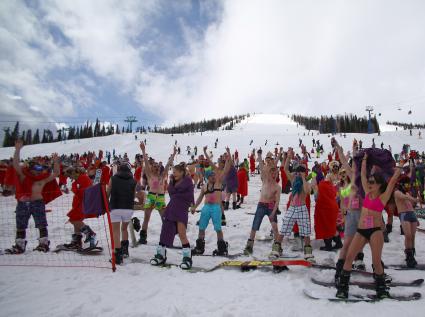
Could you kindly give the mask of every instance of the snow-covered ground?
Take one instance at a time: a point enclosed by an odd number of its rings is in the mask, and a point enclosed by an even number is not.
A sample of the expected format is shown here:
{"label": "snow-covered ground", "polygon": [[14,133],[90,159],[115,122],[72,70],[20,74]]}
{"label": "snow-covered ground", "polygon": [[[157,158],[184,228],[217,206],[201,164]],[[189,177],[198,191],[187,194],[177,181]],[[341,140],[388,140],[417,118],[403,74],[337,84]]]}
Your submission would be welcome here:
{"label": "snow-covered ground", "polygon": [[[177,268],[165,269],[139,263],[133,263],[129,260],[114,273],[107,269],[75,268],[28,267],[7,266],[0,267],[0,316],[304,316],[402,316],[424,316],[425,300],[402,303],[387,300],[379,303],[344,304],[310,300],[303,295],[302,288],[311,288],[329,294],[334,294],[335,290],[313,285],[309,280],[313,276],[331,280],[334,271],[293,267],[289,271],[278,274],[256,271],[242,273],[236,270],[219,270],[209,273],[188,273]],[[201,150],[203,145],[208,145],[216,157],[227,146],[239,151],[241,157],[245,157],[253,147],[273,150],[277,142],[284,147],[292,146],[298,148],[298,137],[310,148],[312,136],[302,136],[307,132],[289,120],[287,115],[255,115],[236,127],[234,131],[221,131],[190,135],[163,135],[157,134],[139,135],[139,140],[135,140],[133,135],[120,135],[55,144],[49,144],[24,147],[22,157],[54,152],[63,153],[116,149],[118,153],[126,152],[132,156],[138,152],[138,141],[146,137],[148,154],[165,161],[176,139],[182,150],[182,155],[176,160],[188,160],[185,150],[187,145],[196,146]],[[260,180],[257,175],[249,182],[249,194],[243,209],[227,211],[228,224],[224,229],[225,238],[229,243],[229,253],[238,253],[243,249],[249,234],[253,216],[246,213],[254,212],[259,195]],[[387,147],[390,143],[394,151],[399,151],[404,142],[421,151],[425,149],[425,143],[416,136],[410,137],[406,131],[394,131],[376,135],[349,135],[345,138],[337,137],[345,149],[349,149],[353,137],[363,140],[365,146],[370,145],[373,136],[378,147],[382,141]],[[67,207],[71,200],[71,195],[67,195],[51,203],[52,212],[48,214],[53,245],[68,239],[71,229],[69,224],[65,224]],[[72,254],[36,254],[31,251],[15,261],[39,263],[77,263],[108,266],[108,254],[93,259]],[[10,245],[13,239],[13,199],[0,198],[0,249]],[[161,220],[157,214],[153,214],[149,228],[148,245],[130,249],[131,258],[146,260],[153,256],[159,237]],[[391,243],[385,245],[383,257],[385,263],[403,263],[403,238],[399,233],[399,221],[394,219],[394,232],[390,234]],[[407,280],[424,277],[423,271],[398,271],[388,270],[395,280]],[[258,258],[266,258],[271,249],[271,242],[256,241],[253,254]],[[335,260],[338,254],[319,251],[320,242],[314,241],[314,254],[319,262]],[[425,264],[425,234],[417,233],[417,261]],[[224,259],[205,257],[194,257],[194,266],[210,268]],[[196,239],[198,214],[189,217],[188,236],[193,245]],[[216,236],[211,225],[207,230],[206,253],[211,253],[216,247]],[[180,263],[181,257],[178,250],[168,250],[169,263]],[[331,150],[328,135],[314,135],[325,145],[325,151]],[[271,226],[265,218],[259,236],[268,235]],[[395,294],[422,290],[422,288],[392,288]],[[0,149],[0,159],[12,155],[13,148]],[[33,248],[36,235],[32,228],[28,240]],[[365,248],[367,266],[370,271],[370,249]],[[1,255],[0,263],[10,263],[9,256]],[[353,292],[364,294],[372,292],[350,287]],[[90,220],[97,229],[102,227],[102,221]],[[281,210],[284,210],[286,195],[282,195]],[[218,149],[213,149],[215,138],[219,138]],[[99,237],[105,247],[106,241],[103,232]],[[143,219],[143,213],[139,211],[134,214]],[[289,249],[291,242],[287,241],[283,247]],[[249,147],[251,138],[255,143]]]}

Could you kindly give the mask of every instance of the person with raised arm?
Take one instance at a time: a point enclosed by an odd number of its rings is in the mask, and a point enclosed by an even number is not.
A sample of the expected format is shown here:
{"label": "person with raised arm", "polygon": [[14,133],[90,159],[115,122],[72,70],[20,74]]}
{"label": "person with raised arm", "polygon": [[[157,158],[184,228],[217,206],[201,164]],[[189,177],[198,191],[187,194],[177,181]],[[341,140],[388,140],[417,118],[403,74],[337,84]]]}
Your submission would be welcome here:
{"label": "person with raised arm", "polygon": [[401,225],[404,233],[405,241],[405,250],[404,250],[406,257],[406,265],[410,268],[416,267],[417,263],[415,256],[415,237],[418,224],[418,220],[415,213],[414,208],[414,204],[419,203],[421,199],[418,197],[416,198],[412,196],[411,191],[411,178],[405,175],[404,175],[399,179],[397,188],[394,193],[395,201],[399,215]]}
{"label": "person with raised arm", "polygon": [[[342,176],[344,183],[339,190],[341,210],[345,216],[344,240],[342,249],[340,251],[338,260],[336,264],[335,283],[338,284],[339,278],[342,271],[347,253],[357,229],[360,217],[362,204],[363,200],[354,182],[356,170],[356,164],[354,160],[352,162],[352,166],[349,166],[348,159],[344,153],[343,149],[336,141],[335,147],[340,159],[344,173]],[[363,261],[364,257],[363,249],[357,253],[354,263],[354,268],[358,270],[366,270],[365,265]],[[353,155],[357,155],[357,141],[353,140]]]}
{"label": "person with raised arm", "polygon": [[289,167],[290,162],[294,157],[294,152],[292,148],[289,148],[285,158],[284,170],[288,178],[292,184],[292,197],[289,208],[283,217],[283,221],[280,234],[273,244],[272,251],[269,257],[279,257],[282,252],[281,242],[285,236],[290,236],[295,222],[298,224],[300,236],[304,238],[304,258],[309,261],[314,261],[314,257],[312,253],[312,248],[310,242],[311,227],[310,218],[306,204],[306,198],[311,192],[311,186],[306,179],[307,168],[303,165],[299,165],[295,170],[295,172],[290,172]]}
{"label": "person with raised arm", "polygon": [[164,265],[167,259],[166,247],[172,247],[176,234],[180,239],[182,247],[182,261],[179,267],[188,271],[192,266],[192,256],[190,244],[186,234],[187,228],[189,208],[194,205],[194,185],[192,179],[187,171],[186,164],[182,162],[174,167],[168,187],[168,192],[170,196],[170,201],[166,208],[161,229],[160,239],[155,256],[150,261],[151,265],[157,266]]}
{"label": "person with raised arm", "polygon": [[221,205],[221,194],[222,188],[218,185],[216,175],[214,171],[206,171],[207,184],[203,186],[194,206],[191,207],[192,215],[196,210],[196,209],[201,203],[204,198],[204,205],[201,211],[201,214],[199,222],[199,231],[198,238],[196,241],[196,247],[192,250],[192,254],[202,255],[205,250],[205,231],[211,218],[217,237],[217,249],[213,251],[213,255],[224,256],[228,254],[228,244],[224,239],[221,223],[222,206]]}
{"label": "person with raised arm", "polygon": [[[253,253],[254,240],[257,232],[260,228],[263,218],[267,216],[271,224],[275,240],[279,239],[277,220],[277,212],[280,200],[281,188],[276,182],[276,178],[278,174],[278,170],[276,164],[271,155],[268,154],[266,158],[266,164],[264,164],[262,157],[262,150],[257,150],[257,158],[259,165],[260,174],[262,182],[262,187],[260,193],[260,197],[254,217],[249,239],[244,250],[244,254],[248,255]],[[281,152],[277,155],[280,156]]]}
{"label": "person with raised arm", "polygon": [[[41,164],[37,161],[31,161],[28,167],[22,167],[20,164],[20,152],[23,146],[23,140],[17,140],[15,144],[15,151],[13,159],[13,166],[16,172],[18,178],[16,182],[16,197],[17,201],[16,214],[16,237],[15,244],[11,248],[4,251],[9,254],[17,254],[24,253],[26,248],[26,231],[30,217],[32,216],[35,222],[35,226],[39,231],[39,245],[33,250],[44,252],[48,252],[50,243],[48,236],[47,222],[45,206],[48,202],[56,198],[62,194],[56,181],[56,177],[58,177],[60,172],[60,164],[58,155],[54,153],[52,157],[54,162],[53,173],[50,173],[49,168]],[[55,182],[50,186],[45,186],[51,182]]]}
{"label": "person with raised arm", "polygon": [[139,244],[147,244],[147,232],[152,210],[157,209],[162,219],[166,205],[165,200],[165,183],[167,179],[169,170],[176,154],[176,148],[174,147],[171,155],[162,173],[159,164],[154,161],[150,162],[147,154],[146,153],[146,146],[144,142],[140,142],[140,149],[142,151],[145,169],[145,174],[147,178],[147,182],[149,189],[148,193],[145,199],[144,209],[145,215],[140,233],[140,237]]}
{"label": "person with raised arm", "polygon": [[363,204],[357,230],[352,241],[347,253],[343,269],[340,275],[337,290],[336,297],[341,298],[348,298],[350,276],[352,268],[352,264],[355,259],[357,254],[363,249],[366,244],[369,244],[371,249],[376,287],[376,294],[378,298],[386,298],[390,297],[385,280],[384,270],[382,262],[382,251],[384,243],[382,212],[392,194],[402,168],[402,163],[396,170],[388,183],[385,180],[384,176],[378,172],[374,172],[367,176],[367,162],[368,156],[365,152],[361,164],[361,184],[365,193]]}
{"label": "person with raised arm", "polygon": [[[211,157],[207,152],[207,147],[206,145],[203,149],[205,157],[216,177],[216,185],[214,185],[218,188],[221,188],[221,191],[223,191],[223,183],[224,179],[228,172],[231,166],[230,160],[231,158],[230,150],[227,146],[226,151],[226,152],[222,157],[218,159],[218,165],[214,164],[211,159]],[[221,205],[222,214],[221,216],[222,222],[222,226],[226,224],[226,220],[224,212],[224,207],[225,206]]]}

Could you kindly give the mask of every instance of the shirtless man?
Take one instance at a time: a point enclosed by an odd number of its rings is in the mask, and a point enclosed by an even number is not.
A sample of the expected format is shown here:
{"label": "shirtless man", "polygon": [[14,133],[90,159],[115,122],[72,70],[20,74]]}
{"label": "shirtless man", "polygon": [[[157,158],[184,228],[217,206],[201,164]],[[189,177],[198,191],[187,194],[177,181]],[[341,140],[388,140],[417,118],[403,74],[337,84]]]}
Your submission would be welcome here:
{"label": "shirtless man", "polygon": [[413,268],[417,265],[415,258],[415,236],[417,228],[418,222],[414,209],[414,204],[419,203],[421,199],[415,198],[411,195],[411,178],[405,175],[400,178],[398,183],[398,187],[394,193],[395,202],[397,207],[402,228],[404,233],[405,239],[405,246],[406,264],[408,267]]}
{"label": "shirtless man", "polygon": [[[226,153],[223,158],[219,158],[218,161],[218,166],[212,162],[211,157],[207,152],[207,147],[206,145],[203,149],[206,160],[211,168],[214,172],[216,177],[216,187],[221,189],[220,194],[220,198],[221,196],[221,192],[223,189],[223,181],[229,170],[231,166],[230,160],[231,158],[230,149],[226,147]],[[224,207],[221,203],[222,216],[221,214],[222,224],[222,225],[226,225],[226,221],[224,213]]]}
{"label": "shirtless man", "polygon": [[145,174],[147,178],[149,189],[144,207],[145,215],[140,233],[140,237],[139,244],[147,244],[147,231],[150,218],[153,209],[157,209],[162,217],[166,206],[165,199],[165,183],[167,179],[169,169],[173,162],[176,152],[176,148],[173,149],[173,152],[168,161],[162,173],[161,173],[159,164],[153,160],[151,164],[145,150],[145,143],[140,141],[140,148],[142,152],[145,165]]}
{"label": "shirtless man", "polygon": [[310,195],[311,191],[311,187],[306,178],[307,171],[305,166],[299,165],[292,174],[289,170],[290,161],[294,158],[294,152],[292,148],[289,147],[285,160],[284,170],[292,185],[292,198],[288,209],[283,218],[283,223],[281,229],[281,233],[275,241],[272,248],[271,257],[279,257],[282,252],[281,242],[282,242],[284,236],[290,236],[295,222],[298,224],[300,236],[304,237],[304,258],[309,261],[314,261],[314,257],[312,254],[312,248],[310,244],[310,239],[311,229],[309,213],[305,202],[307,195]]}
{"label": "shirtless man", "polygon": [[258,150],[257,154],[259,165],[260,174],[262,181],[262,185],[259,203],[258,203],[252,226],[251,232],[243,254],[248,255],[253,253],[253,246],[256,233],[260,228],[264,216],[268,216],[274,235],[275,240],[277,240],[279,236],[277,224],[277,210],[279,205],[280,199],[281,188],[276,182],[276,178],[278,174],[278,170],[271,156],[266,156],[266,164],[263,163],[262,154],[262,150]]}
{"label": "shirtless man", "polygon": [[54,166],[54,171],[50,174],[46,174],[46,177],[43,177],[44,170],[43,166],[35,162],[28,168],[23,169],[20,165],[20,151],[23,146],[23,142],[19,139],[15,144],[15,151],[13,159],[13,165],[18,176],[18,181],[16,185],[16,198],[18,202],[16,209],[16,236],[15,245],[4,251],[9,254],[20,254],[25,252],[27,241],[25,240],[26,236],[26,231],[30,217],[33,216],[36,228],[38,228],[40,234],[39,239],[39,245],[33,250],[48,252],[50,242],[48,238],[47,222],[45,210],[45,204],[43,200],[42,192],[45,185],[59,176],[60,170],[60,163],[57,154],[53,154]]}
{"label": "shirtless man", "polygon": [[211,218],[214,228],[217,234],[217,249],[213,251],[213,255],[219,255],[223,256],[228,254],[228,243],[224,241],[224,238],[221,225],[221,216],[222,212],[221,199],[221,192],[222,190],[221,185],[218,185],[216,175],[214,171],[207,171],[206,174],[207,180],[207,184],[203,186],[195,205],[191,207],[192,214],[194,213],[204,198],[205,198],[199,222],[199,231],[198,238],[196,241],[196,247],[192,250],[192,254],[196,255],[199,254],[203,254],[205,250],[205,231]]}

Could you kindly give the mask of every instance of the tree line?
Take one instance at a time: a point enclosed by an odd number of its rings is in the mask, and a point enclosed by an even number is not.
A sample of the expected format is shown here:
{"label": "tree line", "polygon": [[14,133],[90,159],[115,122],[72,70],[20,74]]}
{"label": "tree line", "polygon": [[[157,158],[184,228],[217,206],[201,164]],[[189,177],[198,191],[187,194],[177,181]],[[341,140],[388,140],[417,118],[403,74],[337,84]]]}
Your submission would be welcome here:
{"label": "tree line", "polygon": [[[362,117],[358,117],[357,115],[349,114],[332,116],[322,116],[318,117],[298,115],[292,115],[292,120],[303,126],[308,130],[317,130],[321,133],[368,133],[368,119],[366,116]],[[379,124],[375,116],[371,118],[371,122],[373,131],[371,132],[380,132]]]}
{"label": "tree line", "polygon": [[198,132],[213,131],[218,130],[220,127],[224,130],[232,130],[236,124],[240,123],[240,122],[251,115],[245,113],[244,115],[232,116],[226,116],[221,118],[215,119],[205,120],[197,122],[192,122],[184,124],[174,125],[173,127],[169,127],[163,128],[155,126],[152,132],[158,133],[169,134],[195,133]]}
{"label": "tree line", "polygon": [[[55,134],[51,129],[42,129],[37,128],[34,133],[32,129],[20,130],[19,120],[15,125],[13,129],[8,128],[4,128],[4,132],[3,147],[14,146],[16,140],[22,139],[25,145],[56,142],[67,140],[81,139],[104,136],[115,134],[131,133],[132,132],[128,126],[125,129],[124,125],[120,128],[118,124],[114,125],[104,125],[97,118],[94,125],[87,121],[84,125],[76,126],[70,126],[66,128],[57,129]],[[193,122],[186,124],[182,124],[169,128],[157,127],[159,126],[150,127],[140,126],[136,128],[136,133],[145,133],[149,132],[169,134],[188,133],[200,132],[217,130],[221,127],[226,130],[232,130],[234,125],[240,122],[247,117],[249,117],[249,113],[248,115],[228,116],[217,119],[205,120],[198,122]]]}
{"label": "tree line", "polygon": [[425,129],[425,124],[421,124],[405,123],[394,121],[388,121],[386,122],[388,125],[392,125],[402,127],[404,130],[409,129]]}

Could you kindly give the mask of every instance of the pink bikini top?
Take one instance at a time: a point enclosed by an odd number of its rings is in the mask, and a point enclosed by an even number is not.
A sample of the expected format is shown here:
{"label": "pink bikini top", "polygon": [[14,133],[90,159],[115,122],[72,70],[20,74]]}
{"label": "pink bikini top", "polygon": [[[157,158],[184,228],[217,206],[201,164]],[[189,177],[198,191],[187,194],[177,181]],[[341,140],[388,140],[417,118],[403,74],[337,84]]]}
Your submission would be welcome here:
{"label": "pink bikini top", "polygon": [[370,199],[368,194],[366,196],[363,203],[363,207],[377,212],[381,212],[383,211],[385,207],[379,197],[378,195],[378,197],[374,199]]}

